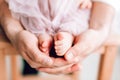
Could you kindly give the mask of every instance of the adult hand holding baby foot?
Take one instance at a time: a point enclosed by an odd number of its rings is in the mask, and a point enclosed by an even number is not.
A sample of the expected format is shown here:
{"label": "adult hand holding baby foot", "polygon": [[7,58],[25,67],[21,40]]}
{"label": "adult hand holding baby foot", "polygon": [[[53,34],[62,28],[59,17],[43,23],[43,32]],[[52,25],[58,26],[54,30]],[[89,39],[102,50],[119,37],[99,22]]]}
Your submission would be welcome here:
{"label": "adult hand holding baby foot", "polygon": [[90,19],[90,25],[89,29],[84,32],[76,37],[75,44],[74,46],[70,48],[68,52],[65,54],[65,58],[69,61],[70,61],[70,62],[75,60],[76,59],[82,60],[86,57],[91,53],[97,49],[104,44],[105,41],[109,35],[110,29],[111,24],[114,16],[114,8],[109,5],[104,4],[104,3],[99,2],[95,2],[94,1],[93,6]]}
{"label": "adult hand holding baby foot", "polygon": [[[107,38],[109,34],[110,28],[110,24],[112,21],[112,19],[114,15],[114,9],[110,6],[100,2],[94,2],[91,15],[90,21],[90,25],[89,29],[84,32],[76,37],[75,42],[73,46],[73,47],[70,48],[65,55],[64,54],[66,60],[70,63],[74,63],[70,65],[67,64],[66,66],[68,67],[62,66],[64,67],[44,68],[39,69],[45,72],[52,73],[66,73],[73,72],[77,70],[79,70],[81,65],[80,65],[77,63],[74,64],[75,61],[80,62],[87,56],[92,52],[98,48],[104,43]],[[61,62],[56,60],[57,62],[54,64],[60,65],[57,63]]]}
{"label": "adult hand holding baby foot", "polygon": [[93,5],[90,21],[90,25],[89,29],[84,32],[76,37],[74,45],[68,50],[64,56],[67,61],[71,63],[75,63],[73,62],[78,61],[78,63],[71,65],[66,68],[65,69],[65,65],[64,68],[51,68],[53,69],[49,68],[43,68],[42,71],[50,73],[50,72],[55,73],[62,73],[66,71],[66,73],[69,72],[73,72],[79,69],[80,69],[81,64],[80,66],[79,63],[80,62],[91,53],[100,47],[105,41],[109,35],[110,27],[111,23],[113,19],[114,14],[114,10],[113,7],[110,6],[100,2],[94,2]]}
{"label": "adult hand holding baby foot", "polygon": [[[79,66],[78,62],[81,62],[77,60],[81,59],[81,54],[83,54],[82,58],[83,56],[84,58],[84,54],[82,53],[85,53],[85,56],[89,53],[96,49],[97,48],[104,42],[108,35],[109,31],[109,26],[112,19],[113,12],[113,8],[110,7],[112,6],[109,6],[103,3],[98,2],[94,2],[92,14],[91,20],[90,18],[90,29],[89,29],[83,33],[79,35],[78,35],[76,39],[73,47],[71,47],[65,55],[64,54],[65,58],[66,59],[62,58],[51,58],[50,56],[43,54],[44,50],[43,48],[43,52],[39,50],[38,44],[39,42],[34,34],[31,33],[27,31],[23,30],[23,29],[20,23],[12,17],[8,9],[8,7],[6,3],[0,4],[0,17],[3,28],[5,32],[10,40],[16,47],[19,51],[23,57],[33,68],[37,68],[38,70],[43,71],[49,73],[57,74],[58,73],[68,73],[73,72],[79,70]],[[92,39],[96,40],[94,42],[89,40],[94,40]],[[72,57],[68,56],[69,54],[73,56]],[[85,47],[89,45],[91,47],[87,48],[89,47]],[[93,23],[95,24],[91,24],[91,23],[95,22]],[[1,15],[5,14],[4,15],[4,16]],[[101,23],[100,24],[100,25],[97,24]],[[44,47],[44,46],[45,45],[41,46]],[[104,16],[103,14],[104,11]],[[70,54],[71,53],[73,54]]]}

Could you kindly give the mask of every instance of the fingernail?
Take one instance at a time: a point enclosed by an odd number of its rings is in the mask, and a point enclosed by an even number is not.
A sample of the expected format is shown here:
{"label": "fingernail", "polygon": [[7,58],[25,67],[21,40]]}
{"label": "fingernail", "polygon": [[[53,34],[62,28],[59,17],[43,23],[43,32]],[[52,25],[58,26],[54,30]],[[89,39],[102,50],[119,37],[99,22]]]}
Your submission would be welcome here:
{"label": "fingernail", "polygon": [[69,54],[68,52],[67,59],[70,60],[74,57],[72,52],[70,52]]}

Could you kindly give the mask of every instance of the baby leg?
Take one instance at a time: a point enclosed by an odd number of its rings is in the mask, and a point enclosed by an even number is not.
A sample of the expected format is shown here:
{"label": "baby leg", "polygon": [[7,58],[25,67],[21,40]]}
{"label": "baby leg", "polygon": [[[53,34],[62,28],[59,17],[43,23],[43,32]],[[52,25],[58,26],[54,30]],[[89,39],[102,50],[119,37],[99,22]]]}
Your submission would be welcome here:
{"label": "baby leg", "polygon": [[49,50],[50,52],[51,46],[53,41],[52,36],[48,35],[50,34],[45,33],[43,34],[39,34],[38,38],[39,42],[39,46],[40,50],[48,55],[49,55]]}
{"label": "baby leg", "polygon": [[55,45],[55,50],[58,56],[63,56],[72,45],[74,39],[73,35],[67,32],[58,32],[54,37],[54,42],[55,40],[54,47]]}

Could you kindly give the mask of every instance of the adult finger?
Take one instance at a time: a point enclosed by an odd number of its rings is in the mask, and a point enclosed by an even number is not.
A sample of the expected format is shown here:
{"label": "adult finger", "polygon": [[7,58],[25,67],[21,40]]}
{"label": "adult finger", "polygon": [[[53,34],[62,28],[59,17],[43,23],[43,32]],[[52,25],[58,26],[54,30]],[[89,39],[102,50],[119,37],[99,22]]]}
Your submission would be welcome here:
{"label": "adult finger", "polygon": [[47,73],[54,74],[65,74],[69,73],[80,70],[80,67],[76,64],[70,64],[72,65],[63,66],[65,67],[61,67],[57,68],[59,67],[55,68],[39,68],[39,70]]}
{"label": "adult finger", "polygon": [[53,63],[52,59],[47,55],[46,54],[41,52],[36,44],[35,46],[33,45],[32,47],[28,47],[28,50],[27,50],[29,54],[28,54],[34,62],[38,63],[39,64],[47,66],[51,66]]}
{"label": "adult finger", "polygon": [[36,36],[29,32],[25,31],[21,32],[21,33],[18,37],[18,38],[22,38],[23,39],[18,39],[20,43],[21,41],[21,44],[19,44],[19,49],[26,53],[27,53],[30,58],[30,59],[36,63],[48,66],[52,65],[53,62],[51,58],[47,55],[41,52],[38,46],[38,38],[37,40]]}
{"label": "adult finger", "polygon": [[28,54],[29,53],[24,53],[23,51],[22,56],[23,58],[24,56],[24,58],[29,65],[33,68],[37,68],[41,66],[41,64],[35,63]]}
{"label": "adult finger", "polygon": [[78,57],[80,54],[84,56],[83,57],[85,56],[82,54],[84,51],[85,50],[88,48],[85,44],[84,45],[82,41],[81,43],[77,43],[72,47],[71,47],[65,55],[65,59],[70,62],[75,62],[82,59],[82,57]]}

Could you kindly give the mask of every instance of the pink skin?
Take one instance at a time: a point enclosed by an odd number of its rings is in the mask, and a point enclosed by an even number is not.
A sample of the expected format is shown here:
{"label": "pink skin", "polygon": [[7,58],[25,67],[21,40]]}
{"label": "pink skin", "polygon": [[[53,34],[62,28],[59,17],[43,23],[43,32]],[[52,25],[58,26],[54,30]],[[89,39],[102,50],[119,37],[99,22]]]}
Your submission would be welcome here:
{"label": "pink skin", "polygon": [[71,34],[67,32],[58,32],[54,37],[54,44],[55,50],[58,56],[63,56],[72,45],[74,39],[72,34]]}
{"label": "pink skin", "polygon": [[[55,49],[55,50],[58,56],[63,56],[72,45],[73,41],[74,40],[73,35],[69,34],[71,33],[65,32],[58,32],[54,37],[54,43],[55,47],[54,45]],[[49,55],[49,50],[50,52],[51,46],[53,41],[52,36],[48,35],[50,34],[44,33],[46,34],[41,34],[38,36],[39,42],[39,46],[40,50],[48,55]]]}
{"label": "pink skin", "polygon": [[39,46],[40,50],[48,55],[49,55],[49,50],[50,52],[51,46],[53,41],[52,36],[48,35],[50,34],[44,33],[46,34],[40,34],[38,37],[39,42]]}

